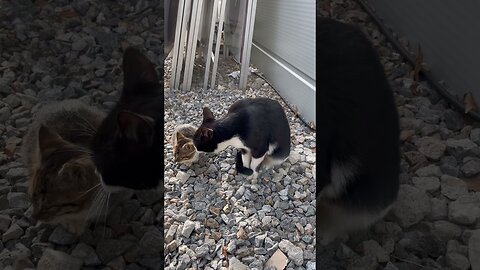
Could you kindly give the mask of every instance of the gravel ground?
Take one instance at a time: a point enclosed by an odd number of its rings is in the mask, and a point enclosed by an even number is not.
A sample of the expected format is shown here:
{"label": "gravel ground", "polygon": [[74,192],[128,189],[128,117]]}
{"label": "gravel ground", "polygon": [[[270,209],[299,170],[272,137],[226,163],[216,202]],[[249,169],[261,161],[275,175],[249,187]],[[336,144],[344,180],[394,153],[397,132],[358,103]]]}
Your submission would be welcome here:
{"label": "gravel ground", "polygon": [[122,81],[120,65],[123,48],[129,45],[143,48],[159,68],[163,64],[162,53],[163,10],[159,8],[158,1],[81,1],[2,1],[0,5],[0,140],[0,230],[2,236],[0,243],[0,269],[22,269],[26,268],[49,269],[147,269],[160,269],[163,256],[159,251],[162,245],[163,217],[161,195],[154,191],[140,192],[111,210],[106,222],[100,220],[80,237],[75,237],[59,227],[35,224],[29,217],[31,209],[27,193],[26,171],[18,156],[21,140],[36,110],[45,102],[70,98],[79,98],[106,111],[117,100]]}
{"label": "gravel ground", "polygon": [[[166,269],[228,269],[268,269],[268,261],[276,251],[276,256],[288,256],[289,262],[286,269],[315,269],[315,132],[308,128],[285,104],[274,90],[259,76],[251,74],[246,91],[238,90],[238,82],[227,74],[240,69],[232,59],[219,63],[216,89],[200,89],[203,82],[203,67],[199,60],[195,68],[192,91],[188,92],[167,90],[171,68],[171,58],[167,58],[165,65],[165,205],[165,217]],[[170,139],[175,126],[185,123],[200,125],[202,117],[202,106],[208,106],[218,118],[226,114],[228,107],[237,100],[245,97],[267,97],[277,100],[284,106],[291,128],[292,145],[290,158],[279,168],[261,173],[257,184],[253,184],[242,175],[237,175],[235,171],[235,149],[229,148],[218,154],[202,154],[199,161],[191,167],[174,163]]]}
{"label": "gravel ground", "polygon": [[412,69],[391,46],[368,17],[353,0],[335,0],[318,6],[321,15],[350,23],[358,24],[368,35],[378,50],[388,76],[392,83],[400,116],[402,161],[401,185],[398,201],[389,215],[366,232],[353,235],[348,241],[338,241],[326,247],[317,247],[320,255],[317,259],[324,269],[410,269],[480,269],[480,193],[471,190],[478,181],[480,170],[480,125],[466,118],[460,113],[454,110],[424,81],[417,83],[412,80],[410,74]]}

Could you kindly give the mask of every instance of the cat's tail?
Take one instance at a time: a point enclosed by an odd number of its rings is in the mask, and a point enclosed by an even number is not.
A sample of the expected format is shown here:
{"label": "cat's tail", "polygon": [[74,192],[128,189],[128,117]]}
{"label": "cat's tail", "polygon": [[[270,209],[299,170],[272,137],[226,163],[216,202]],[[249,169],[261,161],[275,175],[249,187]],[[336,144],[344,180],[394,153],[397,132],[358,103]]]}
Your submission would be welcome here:
{"label": "cat's tail", "polygon": [[249,176],[253,174],[253,170],[249,168],[244,167],[243,165],[242,156],[240,151],[238,151],[236,157],[236,169],[238,173],[243,174]]}

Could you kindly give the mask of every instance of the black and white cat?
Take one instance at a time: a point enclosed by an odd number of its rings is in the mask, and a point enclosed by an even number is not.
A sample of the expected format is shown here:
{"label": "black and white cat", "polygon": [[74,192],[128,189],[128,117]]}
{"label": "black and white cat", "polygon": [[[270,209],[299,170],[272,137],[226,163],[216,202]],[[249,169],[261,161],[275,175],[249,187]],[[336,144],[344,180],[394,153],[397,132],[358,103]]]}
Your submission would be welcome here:
{"label": "black and white cat", "polygon": [[282,163],[288,158],[290,151],[290,130],[288,121],[284,111],[280,104],[274,100],[266,98],[248,98],[237,101],[230,107],[226,116],[216,121],[212,112],[206,106],[203,110],[203,120],[201,125],[197,130],[194,136],[194,144],[198,151],[218,153],[229,146],[233,146],[241,151],[237,151],[236,162],[237,172],[242,174],[249,175],[254,179],[257,177],[260,167],[270,168],[274,166]]}
{"label": "black and white cat", "polygon": [[123,87],[119,101],[103,121],[93,139],[92,146],[93,158],[99,174],[103,188],[107,191],[116,191],[126,188],[135,190],[161,188],[163,187],[163,166],[160,166],[163,155],[164,144],[163,139],[163,83],[158,76],[153,63],[137,49],[130,47],[125,50],[123,57],[123,72],[124,78]]}
{"label": "black and white cat", "polygon": [[400,165],[399,142],[399,122],[393,94],[384,72],[383,67],[375,50],[370,42],[360,30],[355,27],[329,19],[317,17],[317,77],[319,84],[319,117],[318,126],[320,130],[319,135],[318,169],[319,176],[317,186],[317,230],[323,237],[322,243],[328,243],[336,237],[355,230],[366,228],[386,214],[397,197],[399,186],[399,169]]}

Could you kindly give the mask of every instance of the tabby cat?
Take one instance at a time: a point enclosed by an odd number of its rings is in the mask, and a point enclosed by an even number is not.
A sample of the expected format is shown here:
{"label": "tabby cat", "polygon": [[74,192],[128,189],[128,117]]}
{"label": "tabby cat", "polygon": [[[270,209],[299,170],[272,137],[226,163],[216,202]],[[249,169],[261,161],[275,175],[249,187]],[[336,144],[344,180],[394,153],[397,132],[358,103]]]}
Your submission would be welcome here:
{"label": "tabby cat", "polygon": [[73,233],[81,234],[87,224],[87,216],[93,202],[94,197],[101,191],[99,179],[95,172],[95,166],[90,157],[90,144],[94,134],[104,117],[103,113],[77,100],[68,100],[46,105],[39,110],[23,140],[21,155],[29,173],[29,194],[31,198],[33,207],[32,218],[45,223],[60,224]]}
{"label": "tabby cat", "polygon": [[[123,57],[123,87],[120,99],[101,124],[94,138],[92,147],[93,153],[93,159],[100,175],[103,188],[110,192],[120,190],[124,188],[138,190],[162,187],[161,182],[163,178],[163,81],[159,81],[154,65],[137,49],[130,47],[125,50]],[[163,68],[161,71],[163,80]]]}
{"label": "tabby cat", "polygon": [[218,120],[216,120],[212,112],[206,106],[203,110],[203,120],[201,125],[194,134],[194,144],[198,151],[207,152],[219,152],[230,146],[237,148],[236,164],[237,172],[242,174],[251,175],[251,179],[256,179],[260,167],[268,168],[282,163],[288,158],[290,151],[290,130],[288,121],[284,111],[280,104],[274,100],[266,98],[245,98],[237,101],[231,105],[226,116]]}
{"label": "tabby cat", "polygon": [[340,236],[353,231],[366,228],[386,214],[397,197],[399,186],[399,166],[400,162],[399,145],[399,121],[392,91],[379,58],[373,46],[363,33],[355,27],[329,19],[317,18],[317,53],[319,92],[319,129],[319,182],[317,186],[317,228],[325,244]]}
{"label": "tabby cat", "polygon": [[199,157],[198,151],[196,149],[193,142],[193,138],[195,131],[198,129],[192,125],[188,124],[183,124],[176,127],[173,133],[171,142],[173,147],[173,151],[175,162],[191,165],[194,162],[198,161]]}

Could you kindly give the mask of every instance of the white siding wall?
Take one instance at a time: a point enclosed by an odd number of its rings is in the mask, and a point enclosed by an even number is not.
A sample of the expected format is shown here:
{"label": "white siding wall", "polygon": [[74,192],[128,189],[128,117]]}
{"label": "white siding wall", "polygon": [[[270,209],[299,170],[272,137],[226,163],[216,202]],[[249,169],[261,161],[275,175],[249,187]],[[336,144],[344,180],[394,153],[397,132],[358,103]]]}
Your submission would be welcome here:
{"label": "white siding wall", "polygon": [[289,103],[297,107],[302,118],[309,122],[315,122],[315,41],[315,0],[300,0],[296,1],[286,0],[258,0],[257,4],[255,24],[251,57],[251,63],[260,69],[271,84]]}

